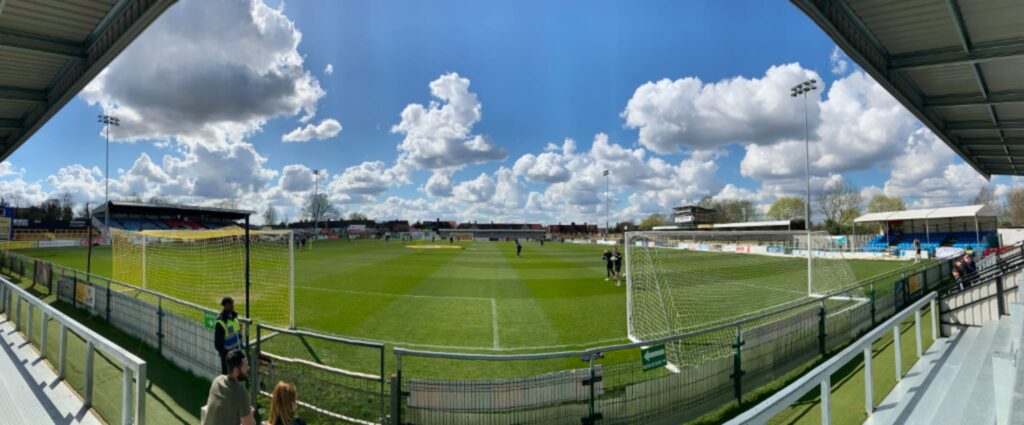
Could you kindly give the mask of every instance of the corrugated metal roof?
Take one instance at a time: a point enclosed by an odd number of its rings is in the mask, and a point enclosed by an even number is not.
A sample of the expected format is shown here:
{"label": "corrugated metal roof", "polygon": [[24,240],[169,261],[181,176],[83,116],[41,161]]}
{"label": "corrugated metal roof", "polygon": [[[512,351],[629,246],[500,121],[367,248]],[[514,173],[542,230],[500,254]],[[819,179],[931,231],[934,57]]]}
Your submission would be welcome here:
{"label": "corrugated metal roof", "polygon": [[996,213],[989,207],[985,205],[970,205],[968,206],[947,207],[930,209],[920,209],[899,211],[871,213],[865,214],[855,219],[854,222],[858,223],[867,222],[879,222],[901,220],[916,220],[949,218],[995,217]]}
{"label": "corrugated metal roof", "polygon": [[0,0],[0,160],[5,159],[72,98],[175,0]]}
{"label": "corrugated metal roof", "polygon": [[794,4],[806,13],[856,62],[968,163],[986,177],[995,174],[1024,175],[1024,158],[1016,148],[1024,145],[1024,0],[791,0]]}
{"label": "corrugated metal roof", "polygon": [[791,225],[791,222],[787,220],[780,220],[776,221],[745,222],[737,223],[726,223],[714,224],[713,228],[717,229],[740,228],[758,227],[779,226],[787,226]]}

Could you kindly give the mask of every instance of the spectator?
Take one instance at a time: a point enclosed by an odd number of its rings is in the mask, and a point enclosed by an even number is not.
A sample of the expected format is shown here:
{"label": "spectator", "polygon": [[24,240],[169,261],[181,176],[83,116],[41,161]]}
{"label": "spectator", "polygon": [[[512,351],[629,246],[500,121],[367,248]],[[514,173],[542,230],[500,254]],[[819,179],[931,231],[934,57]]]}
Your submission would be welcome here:
{"label": "spectator", "polygon": [[242,382],[247,380],[249,369],[244,353],[239,350],[231,350],[226,356],[225,362],[228,368],[228,373],[219,376],[214,379],[210,389],[206,406],[207,411],[201,425],[221,425],[228,424],[255,425],[254,412],[252,407],[249,403],[249,394]]}
{"label": "spectator", "polygon": [[960,270],[956,267],[954,267],[952,271],[952,276],[954,280],[954,286],[955,286],[960,290],[966,289],[961,278]]}
{"label": "spectator", "polygon": [[283,381],[279,381],[273,390],[269,413],[266,425],[305,425],[305,421],[297,417],[296,413],[297,407],[297,393],[294,385]]}
{"label": "spectator", "polygon": [[230,351],[241,349],[241,332],[240,325],[233,307],[233,299],[230,297],[224,297],[221,302],[223,309],[215,324],[215,348],[221,359],[222,373],[227,375],[228,371],[226,361],[226,356]]}

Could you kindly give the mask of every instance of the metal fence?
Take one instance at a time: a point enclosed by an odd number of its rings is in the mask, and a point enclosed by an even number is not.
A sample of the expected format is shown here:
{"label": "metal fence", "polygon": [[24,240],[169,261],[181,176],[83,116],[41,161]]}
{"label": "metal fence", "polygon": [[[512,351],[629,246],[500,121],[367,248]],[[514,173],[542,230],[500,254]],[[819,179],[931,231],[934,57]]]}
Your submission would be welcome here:
{"label": "metal fence", "polygon": [[[753,390],[780,378],[819,357],[841,348],[949,279],[950,263],[939,262],[877,277],[850,292],[841,292],[749,319],[699,331],[648,341],[566,352],[506,355],[436,352],[394,348],[397,370],[391,379],[391,423],[501,424],[558,424],[679,422],[696,418],[750,394]],[[699,350],[707,355],[702,363],[685,367],[667,368],[648,361],[652,354],[674,349]],[[731,344],[716,343],[727,339]]]}
{"label": "metal fence", "polygon": [[[634,423],[688,420],[725,405],[848,343],[937,286],[951,274],[949,261],[924,264],[874,278],[849,293],[836,293],[737,322],[657,340],[565,352],[511,355],[491,355],[394,349],[395,373],[387,377],[384,345],[309,332],[256,325],[253,399],[268,395],[278,379],[298,384],[301,409],[325,421],[338,420],[361,423],[581,423],[594,423]],[[78,270],[10,253],[1,263],[14,273],[44,281],[35,283],[55,289],[61,300],[108,320],[113,325],[159,349],[161,354],[185,369],[207,378],[218,374],[221,365],[213,347],[213,332],[203,325],[216,311]],[[699,350],[707,355],[700,364],[673,368],[651,366],[644,360],[660,347],[664,350]]]}
{"label": "metal fence", "polygon": [[903,379],[899,324],[913,314],[914,318],[917,356],[920,358],[924,350],[922,342],[921,311],[930,304],[932,319],[931,331],[933,340],[938,338],[936,304],[937,293],[932,292],[915,302],[907,308],[861,338],[836,355],[802,376],[791,384],[742,414],[728,422],[729,425],[752,424],[764,424],[781,411],[796,402],[816,386],[821,390],[821,409],[822,423],[830,423],[831,411],[830,395],[832,391],[831,376],[859,356],[863,355],[865,374],[865,411],[869,416],[875,411],[873,391],[874,387],[872,369],[872,345],[892,330],[894,341],[896,379]]}
{"label": "metal fence", "polygon": [[[251,395],[255,405],[257,392],[261,396],[269,398],[276,382],[283,381],[295,384],[299,391],[299,405],[304,411],[312,413],[324,422],[340,421],[363,424],[377,424],[385,422],[388,400],[385,375],[385,344],[325,335],[307,331],[284,329],[257,323],[256,328],[255,350],[258,361],[256,372],[252,373],[254,390]],[[315,422],[310,415],[305,415],[306,419]]]}
{"label": "metal fence", "polygon": [[[47,357],[52,350],[48,348],[49,320],[55,321],[59,327],[58,341],[59,346],[56,358],[50,357],[51,361],[57,361],[58,378],[65,379],[67,367],[69,332],[85,342],[84,363],[83,402],[85,406],[91,407],[93,403],[94,372],[96,363],[95,354],[98,350],[120,367],[122,372],[121,424],[143,424],[145,416],[146,370],[146,362],[86,327],[5,278],[0,277],[0,313],[4,313],[9,319],[13,317],[16,328],[24,333],[28,342],[35,340],[42,356]],[[103,412],[110,418],[112,412]],[[39,327],[38,337],[34,330]],[[23,305],[27,314],[22,314]]]}
{"label": "metal fence", "polygon": [[[115,327],[157,349],[161,355],[176,365],[201,377],[211,379],[221,372],[220,358],[214,347],[213,322],[219,313],[215,310],[121,282],[54,263],[47,262],[11,252],[1,253],[3,259],[2,263],[12,274],[19,275],[22,280],[30,279],[36,284],[56,292],[58,300],[106,320]],[[250,319],[238,318],[248,336]]]}

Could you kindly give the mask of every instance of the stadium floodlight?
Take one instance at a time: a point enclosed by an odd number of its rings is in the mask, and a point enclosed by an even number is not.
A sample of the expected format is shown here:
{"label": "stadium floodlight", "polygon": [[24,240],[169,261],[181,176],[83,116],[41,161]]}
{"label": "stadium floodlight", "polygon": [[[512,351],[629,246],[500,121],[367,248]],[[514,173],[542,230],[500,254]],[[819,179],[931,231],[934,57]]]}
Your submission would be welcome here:
{"label": "stadium floodlight", "polygon": [[610,234],[609,221],[609,216],[610,212],[609,207],[609,177],[610,171],[607,169],[603,171],[603,174],[606,178],[606,192],[605,196],[606,200],[606,224],[605,235],[606,237]]}
{"label": "stadium floodlight", "polygon": [[318,182],[319,176],[322,174],[320,169],[313,170],[314,180],[314,189],[315,193],[313,203],[314,225],[314,229],[317,235],[319,235],[319,218],[321,214],[321,205],[319,201],[318,190],[319,187]]}
{"label": "stadium floodlight", "polygon": [[98,121],[104,125],[105,129],[106,140],[105,179],[105,199],[106,207],[104,227],[108,228],[108,236],[109,234],[109,218],[110,214],[109,209],[109,157],[110,135],[110,126],[119,126],[119,118],[106,114],[102,114],[98,116]]}
{"label": "stadium floodlight", "polygon": [[805,123],[805,170],[806,190],[805,223],[807,242],[807,285],[809,294],[813,293],[813,283],[811,241],[811,202],[810,179],[809,142],[809,124],[807,100],[807,93],[817,89],[816,85],[817,83],[816,79],[810,79],[794,86],[791,90],[791,97],[796,97],[803,94],[804,101]]}

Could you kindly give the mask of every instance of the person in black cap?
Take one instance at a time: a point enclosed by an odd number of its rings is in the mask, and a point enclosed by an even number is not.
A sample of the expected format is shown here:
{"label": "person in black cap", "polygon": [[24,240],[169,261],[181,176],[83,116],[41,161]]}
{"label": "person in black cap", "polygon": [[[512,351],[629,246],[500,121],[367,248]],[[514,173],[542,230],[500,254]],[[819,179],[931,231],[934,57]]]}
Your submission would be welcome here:
{"label": "person in black cap", "polygon": [[225,360],[228,353],[233,350],[240,350],[242,346],[241,328],[234,308],[233,299],[230,297],[224,297],[221,302],[223,309],[216,322],[215,327],[215,347],[221,360],[222,373],[227,374],[228,370]]}

